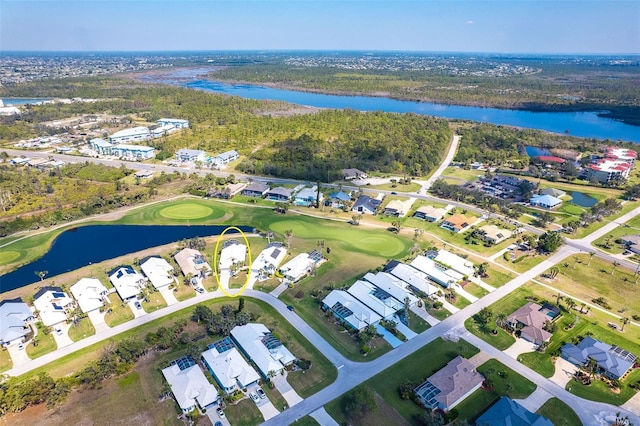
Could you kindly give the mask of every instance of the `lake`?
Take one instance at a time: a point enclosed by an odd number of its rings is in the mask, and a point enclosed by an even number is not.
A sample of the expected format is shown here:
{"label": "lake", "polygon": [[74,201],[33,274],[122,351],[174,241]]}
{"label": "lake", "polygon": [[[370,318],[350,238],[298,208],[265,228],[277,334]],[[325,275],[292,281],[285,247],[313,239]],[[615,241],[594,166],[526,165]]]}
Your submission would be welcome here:
{"label": "lake", "polygon": [[596,204],[598,200],[592,197],[587,194],[580,192],[574,191],[568,193],[572,198],[571,203],[575,204],[579,206],[589,208]]}
{"label": "lake", "polygon": [[166,79],[158,81],[167,84],[174,84],[195,89],[259,100],[279,100],[297,104],[322,108],[344,109],[348,108],[363,111],[378,111],[422,114],[452,119],[460,119],[543,130],[556,133],[564,133],[568,131],[570,135],[580,137],[629,141],[640,143],[640,127],[630,125],[608,118],[598,116],[596,112],[535,112],[516,110],[453,105],[445,105],[425,102],[405,101],[380,97],[329,95],[265,87],[257,85],[231,84],[207,80],[183,81]]}
{"label": "lake", "polygon": [[[92,264],[149,248],[171,243],[187,238],[206,237],[219,234],[228,226],[217,226],[195,225],[188,226],[134,225],[94,225],[70,229],[62,233],[56,238],[48,252],[42,257],[7,274],[0,276],[0,293],[22,287],[38,281],[35,271],[48,271],[45,279],[64,273]],[[252,232],[254,228],[238,226],[244,232]],[[9,245],[2,250],[11,250]],[[237,233],[231,229],[228,233]]]}

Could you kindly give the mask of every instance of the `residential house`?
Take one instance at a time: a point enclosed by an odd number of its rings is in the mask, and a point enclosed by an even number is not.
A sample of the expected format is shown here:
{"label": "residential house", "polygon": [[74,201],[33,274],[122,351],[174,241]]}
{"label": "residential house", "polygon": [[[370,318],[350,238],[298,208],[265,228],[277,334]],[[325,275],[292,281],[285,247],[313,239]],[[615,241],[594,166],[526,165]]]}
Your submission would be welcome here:
{"label": "residential house", "polygon": [[145,278],[134,270],[131,266],[119,266],[111,271],[109,274],[109,279],[123,301],[128,301],[134,299],[141,292],[141,288],[145,282]]}
{"label": "residential house", "polygon": [[34,315],[27,305],[20,298],[12,300],[4,300],[0,302],[0,346],[7,346],[15,342],[21,342],[31,331],[29,324],[34,321]]}
{"label": "residential house", "polygon": [[375,312],[347,292],[342,290],[333,290],[322,300],[322,309],[326,311],[330,310],[336,318],[342,321],[352,329],[359,331],[370,325],[374,325],[379,322],[382,318]]}
{"label": "residential house", "polygon": [[366,173],[358,169],[352,168],[348,168],[350,169],[343,169],[342,172],[342,176],[344,180],[363,179],[367,178],[367,177]]}
{"label": "residential house", "polygon": [[466,216],[462,214],[455,214],[444,219],[440,225],[441,228],[449,230],[456,233],[460,233],[465,231],[471,226],[476,223],[478,219],[472,216]]}
{"label": "residential house", "polygon": [[635,254],[640,254],[640,235],[626,235],[628,236],[624,236],[620,237],[624,246],[625,246],[625,249]]}
{"label": "residential house", "polygon": [[398,278],[406,283],[412,291],[419,293],[423,293],[429,296],[437,292],[438,290],[432,283],[427,275],[423,272],[413,267],[397,261],[392,261],[387,264],[384,271]]}
{"label": "residential house", "polygon": [[371,273],[366,273],[363,279],[374,285],[379,289],[384,291],[395,299],[403,304],[408,303],[409,307],[416,305],[419,299],[411,293],[408,288],[408,284],[399,278],[391,274],[384,272],[379,272],[375,274]]}
{"label": "residential house", "polygon": [[293,193],[293,189],[282,187],[278,187],[270,189],[266,193],[266,199],[268,200],[280,202],[288,202],[291,200]]}
{"label": "residential house", "polygon": [[422,206],[417,209],[413,216],[419,219],[424,220],[431,222],[436,222],[443,218],[446,213],[446,209],[442,208],[438,208],[431,206]]}
{"label": "residential house", "polygon": [[366,195],[361,195],[356,201],[352,207],[351,211],[363,214],[369,214],[374,215],[381,203],[381,201],[370,197]]}
{"label": "residential house", "polygon": [[247,259],[247,246],[234,239],[230,239],[223,243],[223,247],[220,253],[219,259],[219,263],[221,268],[228,268],[235,264],[245,263]]}
{"label": "residential house", "polygon": [[35,294],[33,304],[42,322],[46,326],[52,326],[67,321],[67,310],[73,306],[73,300],[59,287],[54,287],[44,286]]}
{"label": "residential house", "polygon": [[250,323],[243,326],[236,326],[231,331],[231,336],[235,342],[246,356],[257,366],[259,371],[264,378],[270,377],[270,375],[281,373],[285,367],[293,363],[296,359],[293,355],[271,332],[267,327],[262,324],[256,323]]}
{"label": "residential house", "polygon": [[298,281],[308,274],[324,260],[323,256],[317,251],[315,250],[309,253],[301,253],[279,268],[279,273],[289,282],[294,283]]}
{"label": "residential house", "polygon": [[553,334],[543,329],[547,324],[555,320],[560,314],[560,310],[555,306],[545,303],[541,305],[533,302],[529,302],[508,316],[507,320],[507,324],[514,329],[520,330],[520,337],[536,345],[540,345],[550,339]]}
{"label": "residential house", "polygon": [[169,385],[178,405],[183,413],[190,413],[198,407],[202,410],[212,408],[217,404],[218,398],[218,393],[214,386],[209,382],[199,366],[192,361],[186,362],[184,358],[176,361],[161,371]]}
{"label": "residential house", "polygon": [[567,192],[558,189],[552,188],[545,188],[541,190],[540,189],[540,194],[543,195],[549,195],[556,198],[559,198],[567,194],[565,193]]}
{"label": "residential house", "polygon": [[463,276],[470,277],[474,274],[474,266],[472,262],[462,257],[450,252],[446,250],[439,250],[437,254],[434,259],[437,262],[459,273]]}
{"label": "residential house", "polygon": [[177,151],[176,156],[177,159],[182,162],[197,162],[204,163],[207,157],[205,151],[200,150],[186,149],[181,149]]}
{"label": "residential house", "polygon": [[138,126],[133,128],[121,130],[113,134],[109,137],[109,142],[113,144],[119,144],[123,143],[139,141],[143,141],[151,139],[151,134],[148,128],[142,126]]}
{"label": "residential house", "polygon": [[167,286],[175,282],[175,279],[173,273],[174,269],[164,258],[153,256],[145,259],[139,264],[142,271],[156,289],[159,289]]}
{"label": "residential house", "polygon": [[10,160],[10,164],[18,166],[19,165],[23,165],[30,161],[30,158],[26,157],[14,157],[14,158]]}
{"label": "residential house", "polygon": [[633,166],[625,160],[614,160],[606,158],[597,160],[593,163],[587,166],[587,178],[590,180],[595,180],[603,184],[608,184],[613,180],[619,180],[624,181],[628,179]]}
{"label": "residential house", "polygon": [[187,120],[182,119],[166,118],[162,118],[157,121],[157,125],[164,126],[174,126],[174,127],[179,129],[184,128],[188,128],[189,126],[189,121]]}
{"label": "residential house", "polygon": [[269,186],[265,184],[258,182],[254,182],[249,185],[241,191],[242,195],[261,198],[269,191]]}
{"label": "residential house", "polygon": [[329,194],[329,200],[324,205],[329,205],[333,208],[344,208],[346,203],[351,201],[350,195],[344,192],[340,191],[336,191]]}
{"label": "residential house", "polygon": [[438,410],[449,411],[481,387],[484,377],[477,371],[472,363],[461,356],[457,356],[444,367],[432,375],[422,384],[414,389],[415,394],[425,407],[432,410]]}
{"label": "residential house", "polygon": [[103,285],[99,279],[93,278],[83,278],[70,287],[70,291],[77,302],[82,312],[87,313],[103,307],[108,294],[107,288]]}
{"label": "residential house", "polygon": [[506,396],[502,396],[499,400],[479,417],[474,425],[480,426],[553,426],[552,422],[546,418],[538,414],[529,411],[519,404]]}
{"label": "residential house", "polygon": [[225,188],[221,189],[216,189],[209,192],[208,195],[210,197],[225,199],[230,199],[242,191],[248,186],[244,183],[236,183],[234,184],[228,184]]}
{"label": "residential house", "polygon": [[445,288],[447,288],[463,279],[463,275],[444,266],[425,256],[419,255],[410,263],[411,267],[425,274],[429,279]]}
{"label": "residential house", "polygon": [[294,204],[301,206],[315,206],[317,201],[322,202],[324,197],[321,191],[318,199],[318,189],[317,185],[310,188],[306,187],[299,191],[295,196]]}
{"label": "residential house", "polygon": [[153,147],[137,145],[117,144],[119,145],[114,145],[111,149],[111,155],[122,158],[133,160],[141,160],[153,158],[155,155],[155,150]]}
{"label": "residential house", "polygon": [[478,231],[479,233],[488,244],[498,244],[503,241],[512,236],[513,232],[510,230],[499,227],[491,224],[487,224],[479,228]]}
{"label": "residential house", "polygon": [[204,256],[197,250],[189,248],[185,248],[173,256],[185,277],[191,273],[191,276],[203,279],[207,276],[211,274],[212,269]]}
{"label": "residential house", "polygon": [[203,352],[201,358],[204,364],[221,388],[226,394],[230,394],[237,390],[241,390],[257,383],[260,379],[259,375],[242,356],[235,346],[230,338],[227,337],[219,341],[209,345],[209,349]]}
{"label": "residential house", "polygon": [[286,256],[287,250],[283,244],[278,242],[272,242],[262,251],[252,263],[251,267],[252,269],[252,276],[256,276],[258,281],[262,281],[275,274],[280,264]]}
{"label": "residential house", "polygon": [[550,195],[536,195],[530,199],[529,204],[534,207],[539,207],[547,209],[552,209],[556,207],[562,203],[560,199]]}
{"label": "residential house", "polygon": [[222,153],[212,158],[211,162],[212,166],[218,168],[222,168],[232,162],[239,159],[239,154],[236,150],[231,150]]}
{"label": "residential house", "polygon": [[352,286],[348,288],[347,292],[364,304],[379,315],[384,319],[391,319],[397,311],[403,309],[404,306],[402,302],[398,301],[385,291],[378,288],[374,285],[366,281],[361,280],[357,280]]}
{"label": "residential house", "polygon": [[386,215],[400,217],[404,216],[406,214],[405,203],[399,200],[392,200],[385,206],[384,210],[384,214]]}
{"label": "residential house", "polygon": [[590,336],[586,336],[577,345],[567,344],[561,347],[561,354],[562,358],[578,366],[583,366],[587,364],[590,358],[597,363],[601,373],[611,379],[621,379],[632,369],[637,359],[636,355],[616,346],[597,340]]}
{"label": "residential house", "polygon": [[170,125],[162,125],[153,129],[150,130],[152,138],[158,138],[164,136],[165,136],[178,130],[175,126],[168,124]]}

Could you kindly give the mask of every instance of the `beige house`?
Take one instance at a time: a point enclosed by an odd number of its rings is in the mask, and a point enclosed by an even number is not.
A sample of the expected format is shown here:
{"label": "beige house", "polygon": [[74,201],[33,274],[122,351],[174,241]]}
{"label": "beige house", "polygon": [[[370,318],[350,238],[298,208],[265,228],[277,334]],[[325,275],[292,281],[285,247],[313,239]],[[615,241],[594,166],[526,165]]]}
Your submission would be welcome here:
{"label": "beige house", "polygon": [[513,232],[510,230],[498,227],[494,225],[488,225],[481,226],[478,230],[483,237],[486,242],[490,244],[497,244],[509,238],[513,235]]}

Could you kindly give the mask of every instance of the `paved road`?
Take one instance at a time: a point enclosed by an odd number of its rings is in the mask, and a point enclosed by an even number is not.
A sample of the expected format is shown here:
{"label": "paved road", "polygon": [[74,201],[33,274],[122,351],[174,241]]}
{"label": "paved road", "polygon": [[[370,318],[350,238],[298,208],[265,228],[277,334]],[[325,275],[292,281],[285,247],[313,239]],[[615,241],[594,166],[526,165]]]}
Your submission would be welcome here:
{"label": "paved road", "polygon": [[449,166],[453,159],[456,153],[460,138],[459,134],[454,136],[448,152],[445,158],[437,170],[426,181],[423,185],[423,191],[425,192],[429,190],[432,185],[436,180],[440,178],[445,169]]}

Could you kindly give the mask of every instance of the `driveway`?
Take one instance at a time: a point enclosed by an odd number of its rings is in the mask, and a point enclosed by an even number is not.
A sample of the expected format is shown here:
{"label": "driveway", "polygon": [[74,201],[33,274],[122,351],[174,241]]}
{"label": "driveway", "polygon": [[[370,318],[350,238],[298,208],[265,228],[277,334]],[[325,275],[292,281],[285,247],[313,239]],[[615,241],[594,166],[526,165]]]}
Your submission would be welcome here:
{"label": "driveway", "polygon": [[173,290],[168,288],[169,287],[162,287],[159,291],[165,300],[168,306],[178,303],[178,301],[175,297]]}
{"label": "driveway", "polygon": [[134,302],[135,304],[135,299],[133,300],[128,302],[130,308],[133,313],[135,319],[143,316],[147,314],[144,310],[145,309],[139,309],[135,307]]}
{"label": "driveway", "polygon": [[320,425],[325,426],[340,426],[326,411],[323,406],[317,410],[311,413],[310,416],[316,420]]}
{"label": "driveway", "polygon": [[576,371],[578,371],[578,367],[566,360],[558,357],[555,362],[555,374],[549,379],[553,382],[564,388],[571,379]]}
{"label": "driveway", "polygon": [[267,399],[263,399],[265,400],[261,400],[256,404],[258,408],[263,416],[265,421],[277,416],[279,412],[273,404],[272,402]]}
{"label": "driveway", "polygon": [[403,342],[382,326],[380,324],[376,324],[375,326],[377,331],[394,349],[400,346]]}
{"label": "driveway", "polygon": [[24,344],[25,349],[19,350],[18,347],[18,343],[13,343],[7,347],[13,363],[13,367],[14,367],[28,363],[30,360],[26,352],[26,348],[27,344]]}
{"label": "driveway", "polygon": [[282,395],[287,402],[289,407],[291,407],[297,404],[303,400],[295,391],[291,386],[286,380],[286,375],[277,375],[271,379],[275,386]]}
{"label": "driveway", "polygon": [[[58,349],[59,348],[73,344],[73,341],[68,337],[68,332],[73,323],[66,324],[68,323],[61,323],[54,326],[53,329],[55,329],[51,332],[57,344]],[[62,329],[62,334],[58,335],[55,331],[57,329]]]}
{"label": "driveway", "polygon": [[101,332],[109,329],[109,327],[106,323],[104,318],[106,312],[101,313],[98,309],[91,311],[87,314],[89,319],[93,324],[97,334]]}
{"label": "driveway", "polygon": [[516,338],[516,342],[511,346],[504,351],[505,354],[515,359],[522,353],[534,352],[536,350],[537,346],[525,340],[520,338]]}
{"label": "driveway", "polygon": [[423,308],[418,307],[413,305],[410,309],[412,312],[419,316],[426,321],[429,325],[433,326],[439,323],[440,321],[436,318],[432,316]]}
{"label": "driveway", "polygon": [[539,386],[530,396],[525,399],[521,400],[515,400],[520,404],[528,410],[532,412],[536,412],[546,401],[552,397],[552,395],[544,389]]}
{"label": "driveway", "polygon": [[219,417],[215,408],[212,408],[207,410],[206,414],[209,418],[211,422],[212,425],[215,425],[217,421],[218,422],[222,423],[223,426],[231,426],[231,425],[229,421],[225,416],[225,418],[221,418]]}

